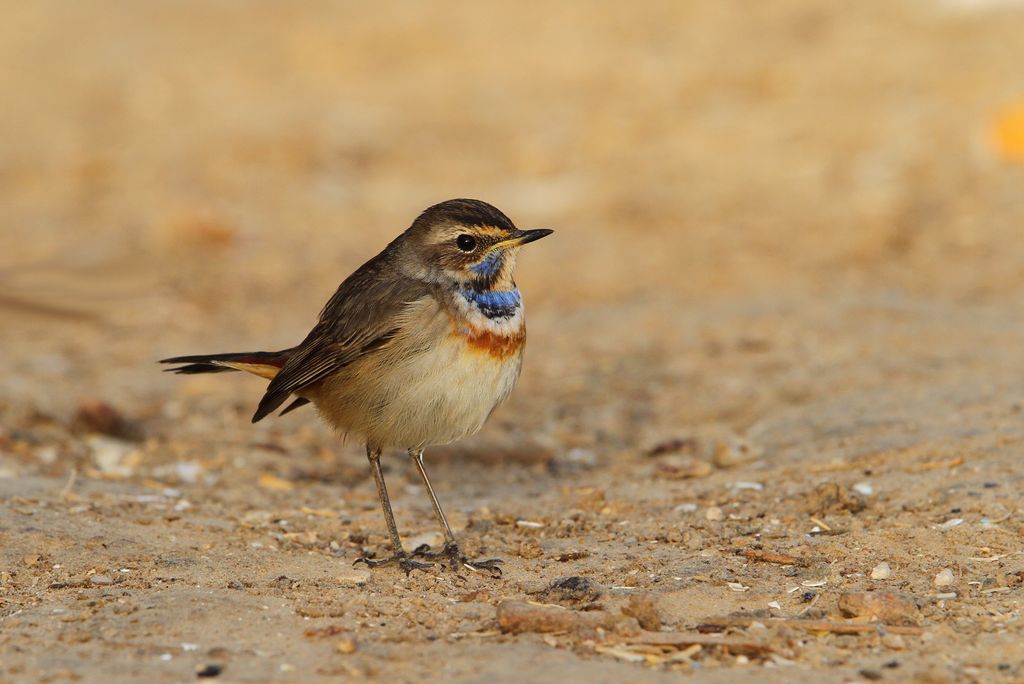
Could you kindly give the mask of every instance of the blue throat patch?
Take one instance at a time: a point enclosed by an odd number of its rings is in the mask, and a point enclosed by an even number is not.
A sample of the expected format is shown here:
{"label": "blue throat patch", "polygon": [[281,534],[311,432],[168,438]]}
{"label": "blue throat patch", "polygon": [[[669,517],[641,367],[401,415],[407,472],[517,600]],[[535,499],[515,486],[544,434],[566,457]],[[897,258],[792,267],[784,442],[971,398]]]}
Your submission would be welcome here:
{"label": "blue throat patch", "polygon": [[494,251],[489,254],[480,262],[474,265],[470,269],[472,272],[485,278],[491,278],[496,275],[502,265],[502,253],[499,251]]}
{"label": "blue throat patch", "polygon": [[518,289],[506,291],[478,291],[470,289],[459,289],[459,294],[467,301],[475,305],[483,315],[490,319],[507,318],[514,316],[521,304],[521,297]]}

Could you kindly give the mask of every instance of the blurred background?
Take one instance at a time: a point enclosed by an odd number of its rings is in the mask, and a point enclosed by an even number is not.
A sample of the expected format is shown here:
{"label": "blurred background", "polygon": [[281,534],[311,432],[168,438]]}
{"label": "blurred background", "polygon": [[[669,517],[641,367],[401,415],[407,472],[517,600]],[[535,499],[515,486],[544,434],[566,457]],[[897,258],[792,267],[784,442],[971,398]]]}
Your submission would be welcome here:
{"label": "blurred background", "polygon": [[[791,682],[893,680],[931,683],[1021,681],[1024,451],[1024,0],[674,0],[483,3],[190,0],[0,0],[0,621],[0,680],[188,680],[213,662],[244,681],[420,680],[426,671],[483,681],[638,681],[645,667],[693,669],[695,681],[765,682],[767,652]],[[491,201],[523,228],[554,228],[555,235],[524,250],[516,276],[528,309],[530,336],[520,385],[479,435],[427,453],[432,479],[468,555],[506,558],[506,577],[354,570],[354,559],[388,548],[375,492],[360,445],[342,442],[307,409],[249,424],[265,382],[245,375],[167,376],[155,362],[170,355],[286,348],[302,340],[336,286],[434,203],[459,196]],[[760,626],[751,658],[718,650],[626,653],[621,677],[607,674],[613,658],[569,636],[494,636],[498,597],[548,601],[534,589],[568,573],[606,587],[609,610],[643,590],[668,629],[690,629],[711,612],[840,619],[840,593],[891,586],[912,595],[931,639],[804,635]],[[441,543],[418,478],[395,453],[385,461],[399,525],[410,547]],[[792,554],[762,563],[761,549]]]}
{"label": "blurred background", "polygon": [[429,204],[459,195],[491,201],[524,227],[553,227],[558,236],[527,251],[519,275],[531,314],[531,347],[525,382],[582,387],[594,372],[645,382],[706,332],[716,316],[772,310],[780,302],[878,294],[960,302],[1014,301],[1024,285],[1024,40],[1024,3],[975,0],[908,0],[852,3],[799,1],[745,2],[388,3],[312,2],[62,2],[5,3],[0,35],[0,313],[7,372],[0,381],[3,400],[62,416],[91,394],[151,411],[170,394],[214,392],[211,406],[233,397],[246,412],[259,393],[252,380],[162,377],[152,360],[171,354],[287,347],[300,340],[339,281],[383,246]]}

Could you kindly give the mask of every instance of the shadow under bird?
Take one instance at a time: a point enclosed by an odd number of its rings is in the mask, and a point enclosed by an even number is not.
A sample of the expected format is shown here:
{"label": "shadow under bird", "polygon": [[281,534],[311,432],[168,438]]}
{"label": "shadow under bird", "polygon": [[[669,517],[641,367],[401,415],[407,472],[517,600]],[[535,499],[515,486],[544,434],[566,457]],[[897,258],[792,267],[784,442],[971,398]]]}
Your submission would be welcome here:
{"label": "shadow under bird", "polygon": [[[164,359],[160,363],[179,364],[170,371],[186,374],[243,371],[271,380],[252,420],[256,423],[294,397],[282,414],[312,402],[324,419],[343,434],[363,439],[394,553],[385,559],[360,558],[370,567],[395,563],[406,572],[431,566],[416,559],[447,561],[454,569],[463,566],[500,575],[500,559],[470,560],[461,553],[425,471],[423,457],[425,447],[448,443],[478,432],[493,411],[510,393],[520,373],[526,333],[522,298],[512,277],[519,247],[553,233],[548,229],[520,230],[499,210],[480,200],[454,199],[427,208],[407,230],[345,280],[324,307],[316,324],[300,345],[280,351],[195,355]],[[406,553],[396,526],[380,464],[381,451],[386,448],[405,448],[425,486],[446,541],[438,552],[424,546]]]}

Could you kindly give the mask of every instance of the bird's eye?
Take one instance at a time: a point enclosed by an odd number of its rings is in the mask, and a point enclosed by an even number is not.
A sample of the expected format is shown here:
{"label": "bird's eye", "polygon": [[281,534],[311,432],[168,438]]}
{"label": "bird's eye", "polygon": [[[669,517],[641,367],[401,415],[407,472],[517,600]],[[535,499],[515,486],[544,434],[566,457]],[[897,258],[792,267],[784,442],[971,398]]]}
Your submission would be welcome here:
{"label": "bird's eye", "polygon": [[472,252],[475,248],[477,244],[476,240],[472,235],[466,234],[460,234],[456,240],[456,244],[459,249],[465,252]]}

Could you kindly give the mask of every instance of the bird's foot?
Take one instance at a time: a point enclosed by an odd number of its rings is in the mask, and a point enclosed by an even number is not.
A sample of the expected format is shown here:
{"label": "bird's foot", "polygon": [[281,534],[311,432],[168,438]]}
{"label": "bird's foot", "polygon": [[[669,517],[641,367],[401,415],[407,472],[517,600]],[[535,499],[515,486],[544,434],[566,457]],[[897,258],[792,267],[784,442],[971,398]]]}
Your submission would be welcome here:
{"label": "bird's foot", "polygon": [[412,559],[411,555],[403,551],[382,559],[375,559],[364,556],[356,560],[353,564],[365,563],[369,568],[373,568],[390,565],[396,565],[408,575],[414,570],[425,570],[432,567],[432,563],[424,563]]}
{"label": "bird's foot", "polygon": [[453,541],[447,543],[438,551],[431,551],[431,547],[425,543],[413,550],[411,556],[433,560],[446,561],[453,570],[457,571],[461,565],[473,571],[489,573],[495,579],[502,575],[501,565],[503,560],[496,558],[488,559],[472,560],[462,554],[457,544]]}

